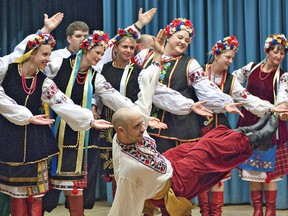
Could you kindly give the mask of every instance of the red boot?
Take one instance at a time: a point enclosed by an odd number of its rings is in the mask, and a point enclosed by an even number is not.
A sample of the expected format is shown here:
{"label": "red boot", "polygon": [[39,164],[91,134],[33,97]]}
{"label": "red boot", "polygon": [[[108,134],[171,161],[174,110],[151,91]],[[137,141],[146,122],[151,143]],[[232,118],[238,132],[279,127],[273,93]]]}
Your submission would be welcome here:
{"label": "red boot", "polygon": [[266,209],[265,216],[276,216],[276,204],[277,190],[273,191],[265,191],[266,207]]}
{"label": "red boot", "polygon": [[28,216],[27,199],[25,198],[16,198],[10,197],[10,204],[11,216]]}
{"label": "red boot", "polygon": [[210,216],[210,212],[209,197],[208,191],[204,192],[199,195],[198,194],[198,199],[200,210],[201,215],[204,216]]}
{"label": "red boot", "polygon": [[212,196],[210,211],[211,211],[211,216],[221,216],[222,212],[222,208],[224,200],[224,192],[222,191],[216,191],[218,192],[214,191],[216,192],[211,192]]}
{"label": "red boot", "polygon": [[28,200],[28,212],[29,214],[27,215],[32,216],[42,216],[42,199],[35,199],[35,198],[31,201]]}
{"label": "red boot", "polygon": [[67,196],[68,200],[68,204],[69,208],[70,216],[84,216],[83,198],[83,195],[77,196],[69,196],[71,195]]}
{"label": "red boot", "polygon": [[251,199],[253,204],[254,210],[253,216],[261,216],[263,215],[262,202],[262,190],[258,190],[260,191],[251,191]]}

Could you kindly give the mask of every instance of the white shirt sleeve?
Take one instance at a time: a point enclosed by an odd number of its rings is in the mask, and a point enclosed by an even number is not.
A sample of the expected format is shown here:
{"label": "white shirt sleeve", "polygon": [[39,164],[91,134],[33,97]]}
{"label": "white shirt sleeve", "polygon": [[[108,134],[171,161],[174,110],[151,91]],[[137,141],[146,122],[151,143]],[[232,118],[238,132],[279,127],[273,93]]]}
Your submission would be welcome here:
{"label": "white shirt sleeve", "polygon": [[286,71],[280,78],[280,84],[277,96],[277,100],[276,105],[280,104],[281,103],[286,103],[284,102],[288,103],[288,74]]}
{"label": "white shirt sleeve", "polygon": [[24,107],[26,106],[19,105],[11,98],[6,95],[2,86],[0,86],[0,113],[8,120],[13,123],[17,125],[25,125],[29,124],[29,120],[33,115],[28,108]]}
{"label": "white shirt sleeve", "polygon": [[93,119],[93,115],[91,110],[87,109],[75,104],[74,103],[71,99],[67,97],[64,93],[60,91],[56,85],[51,79],[47,78],[46,78],[43,84],[42,91],[42,101],[48,104],[62,119],[66,121],[73,130],[78,131],[86,130],[90,129],[90,124]]}
{"label": "white shirt sleeve", "polygon": [[122,95],[116,90],[112,87],[110,83],[106,81],[105,77],[102,74],[98,73],[97,72],[94,85],[95,89],[95,94],[100,98],[104,105],[115,111],[120,108],[125,107],[133,107],[135,106],[132,101],[128,98]]}
{"label": "white shirt sleeve", "polygon": [[130,179],[125,177],[120,177],[117,181],[117,189],[113,203],[108,215],[109,216],[141,216],[142,214],[143,209],[145,200],[145,192],[144,188],[140,185],[134,182]]}
{"label": "white shirt sleeve", "polygon": [[200,101],[206,100],[207,102],[204,106],[209,109],[216,113],[223,112],[225,112],[224,108],[227,103],[232,103],[234,102],[232,98],[228,95],[222,92],[217,85],[212,82],[208,79],[204,70],[203,69],[195,59],[193,59],[190,63],[189,67],[188,76],[188,85],[193,87],[195,91],[196,95]]}
{"label": "white shirt sleeve", "polygon": [[14,52],[9,55],[0,58],[0,112],[6,119],[15,124],[20,125],[25,125],[29,124],[29,119],[34,115],[25,106],[19,105],[11,98],[7,95],[6,95],[4,90],[2,86],[2,83],[6,75],[8,68],[9,65],[14,58],[17,58],[18,54],[14,54],[16,53]]}
{"label": "white shirt sleeve", "polygon": [[[153,104],[159,108],[161,109],[177,115],[186,115],[190,113],[191,112],[191,108],[194,103],[195,102],[191,99],[185,97],[177,91],[174,90],[161,83],[158,83],[156,89],[155,94],[153,97]],[[143,67],[144,60],[147,55],[149,51],[149,49],[144,49],[139,52],[135,57],[135,61],[136,61],[138,65],[142,65]],[[144,71],[141,71],[140,76],[142,76],[143,72]]]}
{"label": "white shirt sleeve", "polygon": [[232,98],[238,102],[242,103],[243,107],[244,107],[249,111],[255,115],[259,117],[262,117],[269,109],[270,108],[274,106],[274,105],[269,102],[270,101],[263,100],[258,97],[251,94],[241,85],[239,81],[235,78],[234,80],[234,84],[232,87]]}
{"label": "white shirt sleeve", "polygon": [[55,56],[50,58],[50,62],[48,64],[45,68],[45,75],[51,79],[54,79],[58,73],[61,67],[63,62],[63,58],[60,56]]}
{"label": "white shirt sleeve", "polygon": [[241,68],[234,71],[233,72],[232,74],[236,76],[237,80],[243,85],[247,80],[250,72],[254,63],[252,62],[250,62],[250,63]]}
{"label": "white shirt sleeve", "polygon": [[153,97],[153,104],[159,108],[163,110],[165,110],[173,114],[180,115],[186,115],[190,113],[191,112],[191,108],[194,103],[195,102],[191,99],[185,97],[180,93],[179,92],[167,87],[167,86],[158,82],[158,84],[156,88],[155,94]]}
{"label": "white shirt sleeve", "polygon": [[139,85],[140,91],[138,94],[138,99],[139,100],[135,101],[136,109],[142,113],[145,123],[146,128],[148,125],[149,120],[152,106],[152,100],[155,93],[156,87],[158,85],[160,73],[161,72],[159,67],[153,64],[150,64],[146,69],[142,69],[143,73]]}

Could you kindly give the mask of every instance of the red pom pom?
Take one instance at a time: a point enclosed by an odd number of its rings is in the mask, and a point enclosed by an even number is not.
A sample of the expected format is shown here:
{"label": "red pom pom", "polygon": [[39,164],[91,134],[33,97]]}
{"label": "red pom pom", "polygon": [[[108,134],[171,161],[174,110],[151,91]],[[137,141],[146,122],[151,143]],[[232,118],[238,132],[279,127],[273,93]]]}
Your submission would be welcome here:
{"label": "red pom pom", "polygon": [[221,182],[222,181],[218,182],[218,187],[220,187],[224,184]]}
{"label": "red pom pom", "polygon": [[265,180],[265,181],[267,184],[271,182],[271,180],[268,176]]}
{"label": "red pom pom", "polygon": [[79,191],[76,187],[73,187],[72,193],[75,195],[77,195]]}
{"label": "red pom pom", "polygon": [[112,180],[112,178],[108,175],[104,177],[105,182],[111,182]]}

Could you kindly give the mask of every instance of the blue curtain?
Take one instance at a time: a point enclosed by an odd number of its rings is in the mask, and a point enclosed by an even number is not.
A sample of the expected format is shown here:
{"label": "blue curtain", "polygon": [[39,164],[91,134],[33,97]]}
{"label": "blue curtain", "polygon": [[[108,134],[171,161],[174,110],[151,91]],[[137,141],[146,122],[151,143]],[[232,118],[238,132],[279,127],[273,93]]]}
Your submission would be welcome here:
{"label": "blue curtain", "polygon": [[0,56],[6,55],[12,52],[15,46],[28,35],[34,33],[43,26],[44,13],[48,14],[49,17],[58,12],[64,12],[64,17],[61,23],[52,33],[57,42],[55,49],[65,48],[66,44],[66,27],[72,22],[78,20],[86,22],[89,27],[91,32],[95,29],[103,29],[103,9],[102,0],[71,0],[67,1],[55,0],[50,1],[42,0],[35,1],[31,0],[20,1],[16,0],[0,0],[0,49]]}
{"label": "blue curtain", "polygon": [[[192,43],[186,53],[199,61],[200,64],[204,64],[207,59],[207,54],[210,50],[217,40],[229,35],[234,35],[238,38],[240,46],[234,62],[230,67],[230,71],[237,69],[252,61],[257,62],[261,61],[265,55],[263,49],[265,40],[267,36],[273,33],[284,33],[287,37],[288,21],[288,2],[284,0],[199,0],[117,0],[105,0],[103,3],[103,21],[104,31],[108,32],[111,38],[116,34],[118,28],[123,28],[137,21],[138,15],[138,11],[141,6],[145,12],[152,7],[157,7],[157,13],[151,22],[141,31],[144,33],[156,35],[159,29],[163,28],[175,18],[180,17],[187,18],[191,20],[194,26],[196,35]],[[242,181],[238,176],[238,171],[233,169],[233,178],[225,183],[225,203],[250,203],[249,187],[247,182]],[[287,187],[288,183],[287,176],[285,176],[284,180],[278,183],[277,209],[288,209],[288,191]],[[234,115],[229,115],[229,120],[234,127],[238,117]],[[282,68],[287,71],[287,57],[283,63]]]}

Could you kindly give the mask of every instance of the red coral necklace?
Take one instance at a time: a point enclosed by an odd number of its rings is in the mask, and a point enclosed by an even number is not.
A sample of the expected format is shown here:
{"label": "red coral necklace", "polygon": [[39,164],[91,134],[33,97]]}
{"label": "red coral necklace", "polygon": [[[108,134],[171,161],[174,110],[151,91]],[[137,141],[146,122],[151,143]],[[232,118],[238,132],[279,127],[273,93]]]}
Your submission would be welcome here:
{"label": "red coral necklace", "polygon": [[261,74],[266,72],[263,71],[263,69],[264,65],[261,65],[260,68],[259,79],[263,81],[264,80],[270,75],[270,72],[266,73],[266,74],[263,78]]}
{"label": "red coral necklace", "polygon": [[80,70],[77,74],[76,80],[78,84],[83,85],[85,82],[88,74],[88,70],[85,72],[80,72]]}
{"label": "red coral necklace", "polygon": [[37,68],[37,71],[35,75],[36,76],[33,76],[31,85],[29,88],[26,83],[26,79],[23,71],[22,70],[22,64],[18,64],[18,70],[21,75],[22,87],[25,93],[29,95],[32,95],[34,92],[36,88],[37,80],[37,74],[39,70]]}

